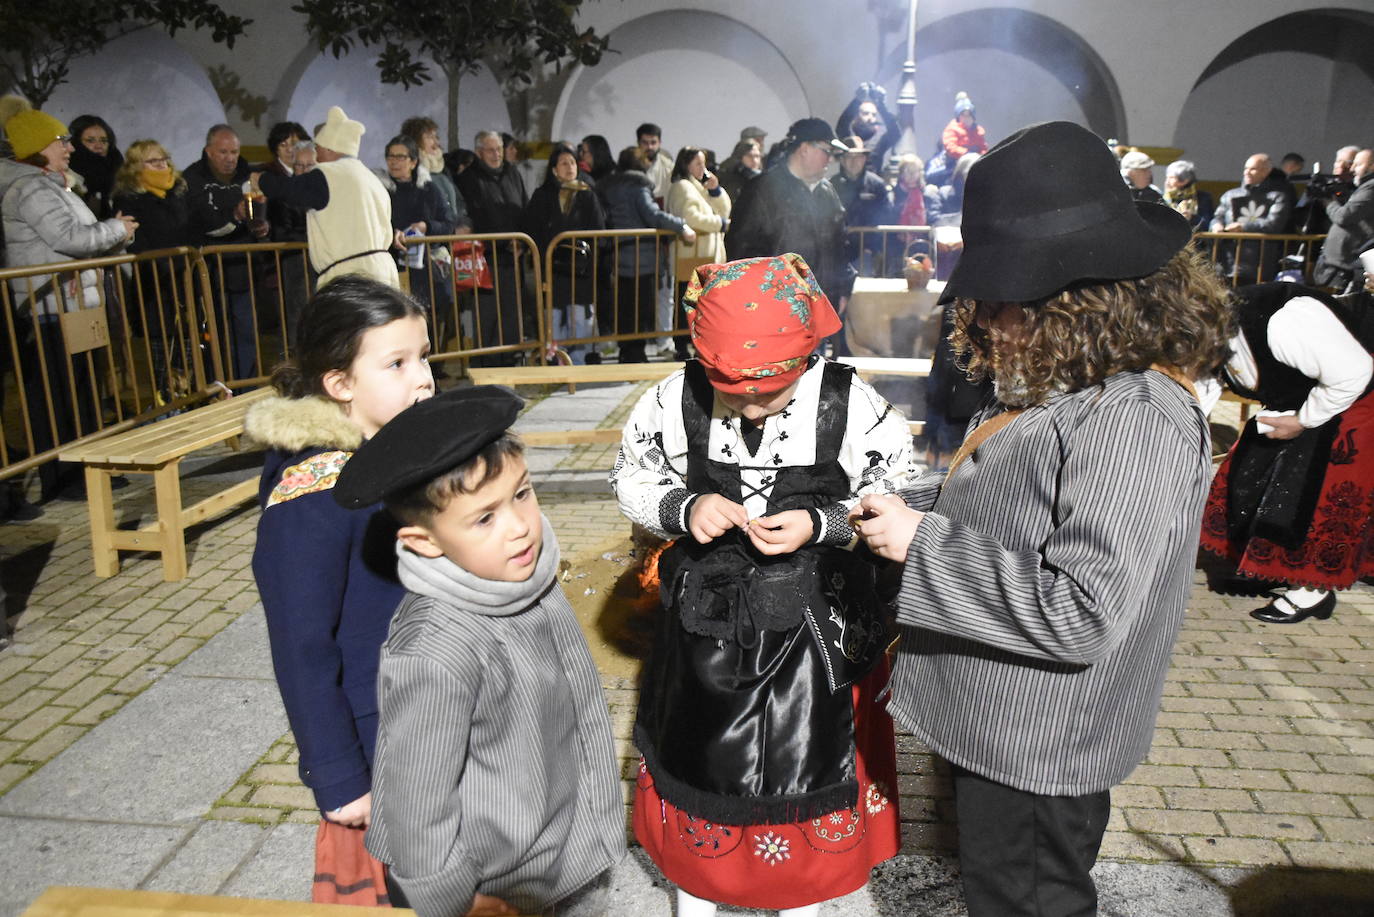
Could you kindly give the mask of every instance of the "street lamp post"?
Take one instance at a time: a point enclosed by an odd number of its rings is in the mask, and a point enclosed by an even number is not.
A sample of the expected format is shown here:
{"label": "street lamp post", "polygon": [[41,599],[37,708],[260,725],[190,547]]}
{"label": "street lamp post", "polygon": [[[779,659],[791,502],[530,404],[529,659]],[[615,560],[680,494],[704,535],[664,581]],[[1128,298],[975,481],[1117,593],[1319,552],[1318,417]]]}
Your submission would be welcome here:
{"label": "street lamp post", "polygon": [[902,82],[897,100],[899,109],[899,122],[902,127],[902,134],[894,150],[894,155],[917,154],[917,142],[915,134],[915,111],[917,103],[915,49],[916,24],[918,0],[909,0],[906,59],[902,69]]}

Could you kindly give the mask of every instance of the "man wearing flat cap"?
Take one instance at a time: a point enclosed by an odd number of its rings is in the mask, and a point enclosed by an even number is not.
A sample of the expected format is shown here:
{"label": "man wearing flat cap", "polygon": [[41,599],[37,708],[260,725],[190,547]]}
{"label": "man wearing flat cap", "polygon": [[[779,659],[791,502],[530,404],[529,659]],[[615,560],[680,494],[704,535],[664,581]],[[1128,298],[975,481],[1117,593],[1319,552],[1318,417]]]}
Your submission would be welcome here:
{"label": "man wearing flat cap", "polygon": [[390,197],[376,175],[357,159],[364,125],[348,118],[342,108],[333,105],[314,139],[319,164],[308,173],[290,177],[269,172],[256,172],[251,177],[254,189],[272,198],[306,210],[308,250],[312,268],[319,274],[317,287],[346,274],[359,274],[399,288],[398,272],[390,248],[393,240]]}
{"label": "man wearing flat cap", "polygon": [[993,148],[968,174],[963,215],[964,252],[945,293],[956,304],[953,344],[974,377],[991,377],[995,395],[976,415],[947,475],[927,475],[900,496],[865,497],[853,523],[872,551],[903,564],[897,614],[902,633],[891,685],[890,712],[953,766],[962,879],[971,915],[1096,915],[1092,867],[1110,815],[1110,792],[1148,753],[1170,653],[1183,617],[1211,473],[1209,429],[1191,380],[1211,374],[1227,357],[1231,320],[1225,292],[1191,248],[1189,223],[1171,208],[1133,201],[1103,140],[1067,121],[1024,128]]}
{"label": "man wearing flat cap", "polygon": [[783,142],[788,150],[786,161],[747,184],[734,208],[726,244],[730,260],[797,253],[811,266],[816,279],[842,315],[853,281],[853,270],[845,258],[844,208],[826,175],[833,156],[850,152],[824,120],[810,117],[794,122]]}

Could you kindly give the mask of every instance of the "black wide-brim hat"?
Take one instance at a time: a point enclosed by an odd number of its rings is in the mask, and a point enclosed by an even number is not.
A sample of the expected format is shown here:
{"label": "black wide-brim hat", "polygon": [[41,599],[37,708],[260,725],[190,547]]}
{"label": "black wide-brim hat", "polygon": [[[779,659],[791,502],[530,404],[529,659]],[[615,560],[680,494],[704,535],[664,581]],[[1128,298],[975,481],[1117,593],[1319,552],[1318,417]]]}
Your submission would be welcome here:
{"label": "black wide-brim hat", "polygon": [[963,252],[941,298],[942,303],[958,298],[994,302],[1032,302],[1077,284],[1139,278],[1154,273],[1189,242],[1192,230],[1185,217],[1162,204],[1133,201],[1120,173],[1118,161],[1102,139],[1085,128],[1071,122],[1057,121],[1028,126],[999,142],[968,171],[962,213]]}
{"label": "black wide-brim hat", "polygon": [[511,390],[490,384],[453,389],[416,403],[399,413],[362,445],[346,463],[331,493],[343,508],[356,509],[369,506],[416,485],[426,483],[470,460],[488,445],[501,437],[516,419],[525,402]]}

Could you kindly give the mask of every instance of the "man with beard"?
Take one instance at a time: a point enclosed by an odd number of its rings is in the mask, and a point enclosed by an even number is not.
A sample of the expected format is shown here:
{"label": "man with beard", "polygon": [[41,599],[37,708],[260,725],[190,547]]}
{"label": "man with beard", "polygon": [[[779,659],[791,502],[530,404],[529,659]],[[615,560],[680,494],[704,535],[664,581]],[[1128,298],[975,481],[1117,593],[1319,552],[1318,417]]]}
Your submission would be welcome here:
{"label": "man with beard", "polygon": [[854,97],[835,123],[835,135],[843,137],[858,136],[872,156],[871,162],[881,164],[902,133],[895,115],[885,107],[886,91],[879,84],[864,82],[858,87]]}

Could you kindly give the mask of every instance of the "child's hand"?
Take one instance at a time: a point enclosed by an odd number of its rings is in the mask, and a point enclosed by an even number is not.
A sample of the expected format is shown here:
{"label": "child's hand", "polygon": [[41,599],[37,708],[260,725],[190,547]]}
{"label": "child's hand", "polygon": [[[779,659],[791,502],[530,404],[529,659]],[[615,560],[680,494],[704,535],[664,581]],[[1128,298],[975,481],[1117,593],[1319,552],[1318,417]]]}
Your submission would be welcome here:
{"label": "child's hand", "polygon": [[466,917],[505,917],[505,915],[517,915],[518,911],[502,899],[493,896],[476,893]]}
{"label": "child's hand", "polygon": [[371,792],[337,809],[325,812],[324,816],[327,820],[347,826],[365,828],[370,824],[371,802]]}
{"label": "child's hand", "polygon": [[794,552],[809,542],[814,533],[814,526],[810,512],[798,509],[780,512],[771,516],[759,517],[751,521],[746,532],[757,551],[766,555],[777,555]]}
{"label": "child's hand", "polygon": [[924,514],[908,508],[900,497],[890,494],[871,494],[863,497],[850,516],[850,522],[859,536],[874,553],[883,558],[901,563],[906,561],[908,549]]}
{"label": "child's hand", "polygon": [[743,506],[717,494],[706,494],[697,499],[692,505],[690,512],[689,531],[698,543],[704,544],[709,542],[732,528],[747,528],[749,524],[748,515]]}

